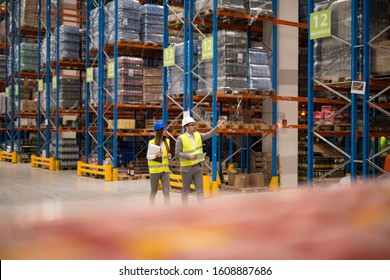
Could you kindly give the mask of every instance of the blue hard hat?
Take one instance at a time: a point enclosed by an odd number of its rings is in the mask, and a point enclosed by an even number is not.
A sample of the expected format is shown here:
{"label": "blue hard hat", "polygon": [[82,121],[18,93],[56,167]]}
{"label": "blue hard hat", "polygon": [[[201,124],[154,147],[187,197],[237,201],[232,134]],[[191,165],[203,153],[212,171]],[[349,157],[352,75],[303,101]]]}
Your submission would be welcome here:
{"label": "blue hard hat", "polygon": [[162,129],[166,127],[166,125],[164,121],[157,121],[153,126],[153,130],[156,131]]}

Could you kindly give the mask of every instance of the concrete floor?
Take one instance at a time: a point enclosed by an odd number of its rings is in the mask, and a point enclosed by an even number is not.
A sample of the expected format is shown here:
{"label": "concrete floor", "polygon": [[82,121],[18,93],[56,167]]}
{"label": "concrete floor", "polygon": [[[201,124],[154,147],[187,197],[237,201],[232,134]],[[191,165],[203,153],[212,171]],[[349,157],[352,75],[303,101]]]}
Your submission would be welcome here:
{"label": "concrete floor", "polygon": [[[91,177],[78,177],[75,170],[49,171],[50,170],[39,168],[31,168],[30,164],[11,164],[7,162],[0,162],[0,216],[12,216],[16,215],[40,217],[46,219],[57,219],[66,215],[77,214],[81,212],[113,208],[126,209],[137,209],[150,208],[149,203],[149,195],[150,189],[149,180],[131,180],[111,182],[106,182],[102,179],[95,179]],[[181,193],[170,192],[171,207],[181,206]],[[156,198],[156,207],[163,207],[163,199],[162,192],[159,191]],[[241,193],[225,191],[219,195],[222,196],[241,195]],[[189,204],[196,204],[196,199],[195,194],[191,194],[189,200]],[[215,201],[215,199],[210,199],[205,202]]]}

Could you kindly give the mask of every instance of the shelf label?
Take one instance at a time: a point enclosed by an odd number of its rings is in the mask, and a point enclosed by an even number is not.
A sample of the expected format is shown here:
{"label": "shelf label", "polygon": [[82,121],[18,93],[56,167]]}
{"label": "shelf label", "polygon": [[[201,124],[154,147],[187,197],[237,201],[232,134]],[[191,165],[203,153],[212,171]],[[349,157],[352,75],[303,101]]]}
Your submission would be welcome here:
{"label": "shelf label", "polygon": [[366,82],[362,81],[352,81],[351,86],[351,93],[357,94],[364,95],[365,92]]}
{"label": "shelf label", "polygon": [[52,88],[55,89],[57,88],[57,78],[58,77],[54,76],[52,78]]}
{"label": "shelf label", "polygon": [[164,62],[164,67],[173,66],[175,65],[175,47],[164,48],[163,58]]}
{"label": "shelf label", "polygon": [[324,10],[319,12],[311,13],[310,16],[310,39],[315,39],[327,37],[331,36],[331,10]]}
{"label": "shelf label", "polygon": [[93,67],[90,67],[86,69],[86,82],[88,83],[93,82]]}
{"label": "shelf label", "polygon": [[114,62],[109,62],[108,65],[108,70],[107,68],[108,73],[108,75],[107,73],[109,79],[114,78]]}
{"label": "shelf label", "polygon": [[43,90],[43,79],[39,79],[38,82],[38,91],[42,92]]}
{"label": "shelf label", "polygon": [[133,75],[134,77],[134,70],[133,69],[129,69],[128,71],[128,75],[132,77]]}
{"label": "shelf label", "polygon": [[10,96],[10,87],[11,86],[5,88],[5,96],[8,97]]}
{"label": "shelf label", "polygon": [[202,60],[209,59],[213,58],[213,37],[209,37],[202,40]]}

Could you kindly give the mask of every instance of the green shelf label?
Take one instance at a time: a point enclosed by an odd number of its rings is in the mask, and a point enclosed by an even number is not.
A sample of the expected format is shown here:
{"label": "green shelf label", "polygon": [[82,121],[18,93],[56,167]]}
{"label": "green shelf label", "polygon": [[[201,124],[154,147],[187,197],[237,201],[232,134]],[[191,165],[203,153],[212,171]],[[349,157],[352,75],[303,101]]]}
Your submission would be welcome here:
{"label": "green shelf label", "polygon": [[114,78],[114,62],[109,62],[108,65],[108,70],[107,68],[108,73],[108,75],[107,73],[109,79]]}
{"label": "green shelf label", "polygon": [[5,90],[5,96],[8,97],[10,96],[10,87],[6,87]]}
{"label": "green shelf label", "polygon": [[52,88],[55,89],[57,88],[57,78],[58,77],[54,76],[52,78]]}
{"label": "green shelf label", "polygon": [[39,79],[38,82],[38,91],[42,92],[43,90],[43,79]]}
{"label": "green shelf label", "polygon": [[90,67],[86,69],[86,82],[89,82],[87,83],[93,82],[93,67]]}
{"label": "green shelf label", "polygon": [[327,37],[331,36],[331,10],[324,10],[319,12],[311,13],[310,16],[310,39],[315,39]]}
{"label": "green shelf label", "polygon": [[175,47],[164,48],[163,58],[164,62],[164,67],[172,66],[175,65]]}
{"label": "green shelf label", "polygon": [[213,37],[209,37],[202,40],[202,60],[209,59],[213,58]]}

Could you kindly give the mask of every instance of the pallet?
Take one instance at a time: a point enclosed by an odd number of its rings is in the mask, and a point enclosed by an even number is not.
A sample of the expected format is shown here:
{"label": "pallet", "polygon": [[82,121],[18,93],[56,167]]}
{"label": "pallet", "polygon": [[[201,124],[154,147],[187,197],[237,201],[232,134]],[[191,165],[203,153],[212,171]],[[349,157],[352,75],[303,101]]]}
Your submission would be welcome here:
{"label": "pallet", "polygon": [[351,81],[351,79],[350,78],[340,77],[336,77],[338,78],[325,79],[324,78],[323,83],[330,86],[340,87],[342,86],[346,86],[350,85]]}
{"label": "pallet", "polygon": [[144,41],[143,44],[147,46],[162,46],[162,43],[159,43],[151,41]]}
{"label": "pallet", "polygon": [[250,89],[246,90],[246,93],[250,95],[267,96],[271,95],[273,94],[273,90],[265,90],[253,89]]}
{"label": "pallet", "polygon": [[125,174],[118,174],[118,179],[119,181],[132,180],[136,180],[149,179],[150,177],[150,175],[148,174],[136,174],[132,176]]}
{"label": "pallet", "polygon": [[321,125],[319,128],[320,131],[327,131],[334,132],[349,131],[350,127],[350,125]]}
{"label": "pallet", "polygon": [[80,58],[61,58],[60,60],[59,58],[59,63],[64,62],[79,62],[81,61]]}
{"label": "pallet", "polygon": [[268,191],[268,188],[266,187],[243,187],[243,188],[232,186],[226,185],[222,185],[221,188],[222,190],[226,190],[241,191],[243,193],[251,193],[255,192]]}

